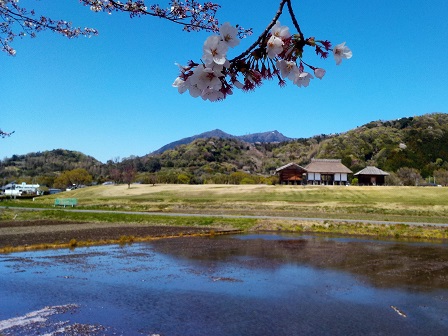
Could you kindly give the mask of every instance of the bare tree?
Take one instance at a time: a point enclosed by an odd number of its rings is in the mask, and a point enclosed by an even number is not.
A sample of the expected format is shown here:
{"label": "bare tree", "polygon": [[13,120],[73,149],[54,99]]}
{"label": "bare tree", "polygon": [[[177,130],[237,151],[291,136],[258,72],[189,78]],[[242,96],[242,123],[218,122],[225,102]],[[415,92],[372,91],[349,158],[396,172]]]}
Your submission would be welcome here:
{"label": "bare tree", "polygon": [[445,169],[437,169],[439,170],[435,170],[433,174],[434,174],[435,183],[444,186],[448,186],[448,171]]}
{"label": "bare tree", "polygon": [[130,184],[135,180],[135,177],[137,172],[133,165],[131,165],[129,164],[124,167],[122,172],[123,182],[127,184],[128,185],[128,189],[130,188]]}
{"label": "bare tree", "polygon": [[119,184],[122,180],[122,173],[120,169],[116,168],[112,168],[110,171],[110,176],[112,180],[113,180],[115,184]]}
{"label": "bare tree", "polygon": [[419,170],[412,168],[407,167],[403,167],[399,169],[398,169],[396,173],[399,178],[401,181],[402,185],[407,186],[417,186],[421,184],[422,178]]}

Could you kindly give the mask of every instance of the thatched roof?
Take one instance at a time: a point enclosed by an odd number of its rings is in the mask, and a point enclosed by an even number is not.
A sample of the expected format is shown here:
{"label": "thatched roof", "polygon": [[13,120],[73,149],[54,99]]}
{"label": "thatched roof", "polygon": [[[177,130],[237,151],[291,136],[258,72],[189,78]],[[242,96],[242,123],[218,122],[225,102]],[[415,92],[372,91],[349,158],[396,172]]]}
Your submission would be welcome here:
{"label": "thatched roof", "polygon": [[331,174],[340,173],[352,173],[352,171],[348,168],[342,164],[340,159],[312,159],[310,164],[308,164],[305,168],[308,172],[315,173]]}
{"label": "thatched roof", "polygon": [[288,164],[287,164],[276,169],[276,172],[278,172],[287,168],[291,168],[295,169],[294,168],[298,170],[305,171],[305,168],[304,168],[299,165],[295,163],[290,163]]}
{"label": "thatched roof", "polygon": [[367,166],[367,167],[358,172],[354,174],[355,176],[360,175],[372,175],[383,176],[387,176],[390,174],[376,167],[372,166]]}

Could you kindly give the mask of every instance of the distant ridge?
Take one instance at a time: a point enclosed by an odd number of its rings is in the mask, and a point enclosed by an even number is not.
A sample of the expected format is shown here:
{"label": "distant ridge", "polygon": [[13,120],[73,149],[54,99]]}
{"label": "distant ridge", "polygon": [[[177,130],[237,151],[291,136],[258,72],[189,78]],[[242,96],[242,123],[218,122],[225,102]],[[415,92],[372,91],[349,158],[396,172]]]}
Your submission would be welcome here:
{"label": "distant ridge", "polygon": [[223,131],[219,129],[214,130],[210,131],[184,138],[170,143],[166,145],[151,153],[151,155],[157,154],[161,154],[167,150],[173,149],[178,146],[188,144],[192,142],[197,139],[204,138],[209,138],[236,139],[250,143],[272,143],[289,141],[294,139],[285,136],[281,133],[276,130],[266,132],[249,134],[245,135],[239,136],[232,135]]}
{"label": "distant ridge", "polygon": [[258,143],[256,142],[265,143],[272,143],[289,141],[294,139],[285,136],[281,133],[276,130],[275,131],[271,131],[267,132],[250,134],[236,137],[240,140],[251,143]]}

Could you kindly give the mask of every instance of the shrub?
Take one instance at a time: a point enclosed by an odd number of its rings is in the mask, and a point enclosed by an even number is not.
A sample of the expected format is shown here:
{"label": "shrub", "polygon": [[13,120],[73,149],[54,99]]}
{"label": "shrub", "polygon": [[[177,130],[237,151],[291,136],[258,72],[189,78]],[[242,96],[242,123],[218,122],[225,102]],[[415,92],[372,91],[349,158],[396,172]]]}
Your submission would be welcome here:
{"label": "shrub", "polygon": [[255,184],[255,183],[254,179],[253,179],[249,177],[244,177],[240,182],[240,184]]}
{"label": "shrub", "polygon": [[78,244],[76,240],[77,239],[71,239],[69,242],[69,247],[72,248],[76,247]]}

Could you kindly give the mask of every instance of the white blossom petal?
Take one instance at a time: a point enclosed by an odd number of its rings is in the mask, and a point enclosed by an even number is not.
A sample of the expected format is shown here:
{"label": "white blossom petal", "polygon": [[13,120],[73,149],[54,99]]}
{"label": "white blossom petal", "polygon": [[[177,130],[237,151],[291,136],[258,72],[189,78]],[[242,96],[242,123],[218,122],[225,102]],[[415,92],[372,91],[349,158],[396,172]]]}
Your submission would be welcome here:
{"label": "white blossom petal", "polygon": [[188,84],[183,80],[179,77],[177,77],[172,85],[173,87],[177,87],[180,94],[183,94],[187,89],[188,91]]}
{"label": "white blossom petal", "polygon": [[220,36],[213,35],[208,38],[204,43],[203,48],[203,60],[206,65],[209,65],[213,63],[220,64],[224,64],[226,60],[226,55],[228,48],[227,44],[221,41]]}
{"label": "white blossom petal", "polygon": [[314,74],[317,78],[322,79],[324,76],[326,72],[326,70],[322,68],[315,68],[314,70]]}
{"label": "white blossom petal", "polygon": [[294,61],[289,61],[281,60],[276,63],[277,68],[281,71],[280,72],[282,78],[287,78],[293,81],[294,81],[295,77],[300,74],[300,73],[299,69]]}
{"label": "white blossom petal", "polygon": [[300,87],[302,86],[306,87],[309,85],[310,81],[310,80],[314,78],[310,73],[304,72],[299,73],[294,80],[294,84]]}
{"label": "white blossom petal", "polygon": [[238,32],[237,28],[232,26],[227,22],[225,22],[220,28],[220,33],[222,41],[229,47],[234,47],[238,45],[239,45],[240,41],[237,36]]}
{"label": "white blossom petal", "polygon": [[275,25],[272,27],[271,32],[272,35],[277,37],[283,40],[290,37],[291,35],[287,26],[282,26],[280,23],[280,21],[277,21]]}
{"label": "white blossom petal", "polygon": [[352,51],[346,46],[345,45],[346,42],[344,42],[334,47],[333,52],[334,57],[337,65],[340,65],[342,61],[343,58],[348,59],[350,59],[352,56]]}
{"label": "white blossom petal", "polygon": [[283,45],[284,45],[283,41],[279,38],[273,35],[272,35],[268,41],[267,46],[267,53],[269,58],[274,58],[283,51]]}

